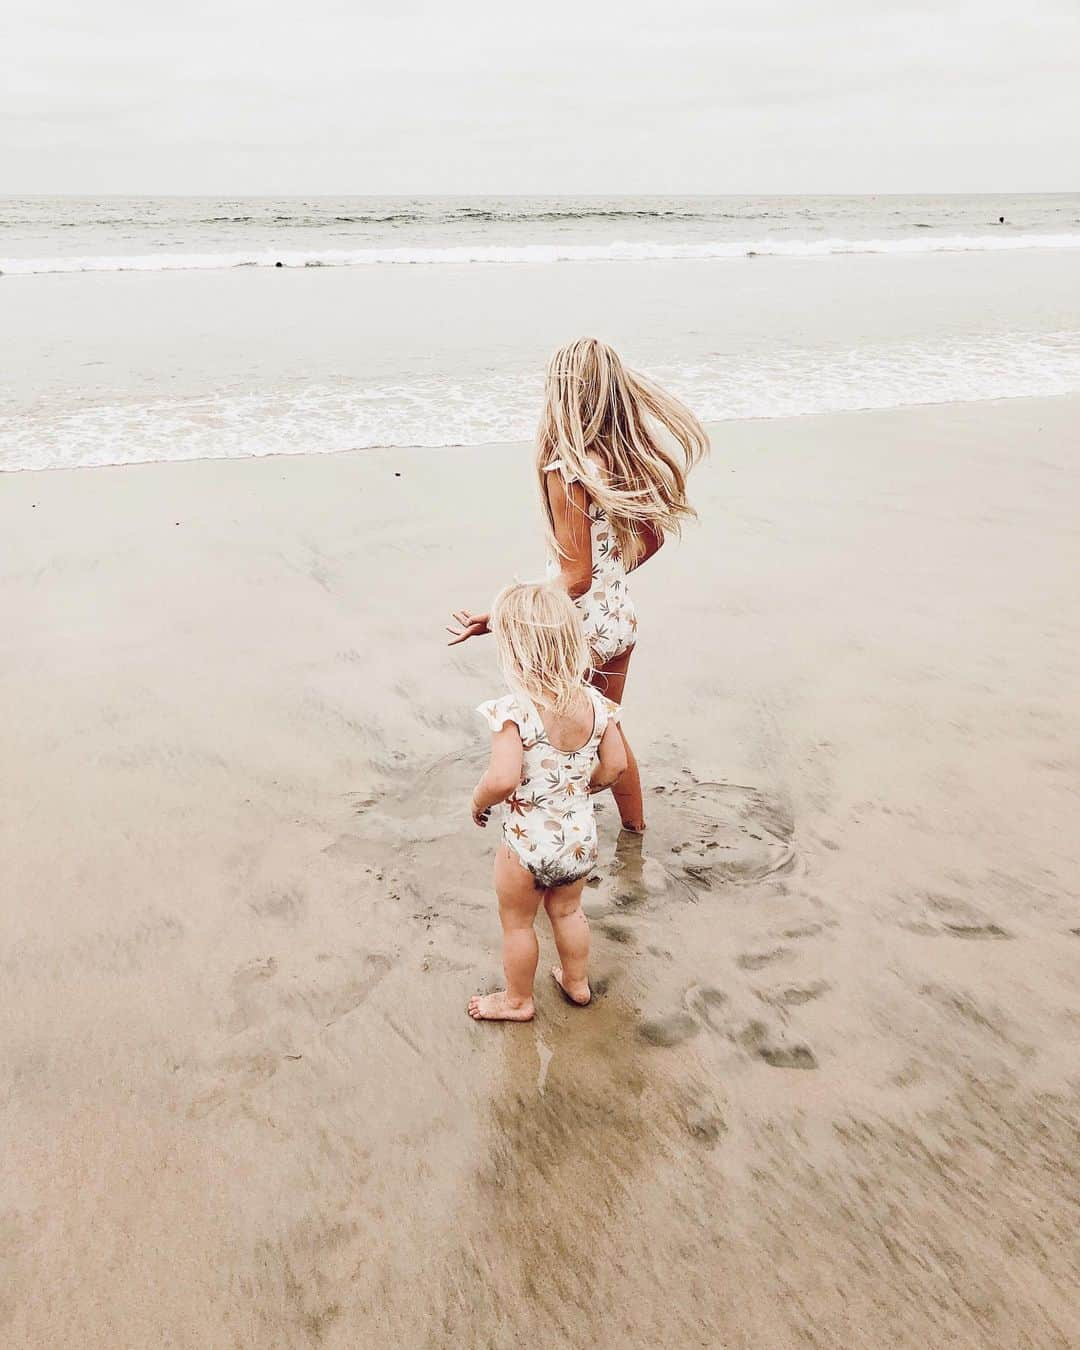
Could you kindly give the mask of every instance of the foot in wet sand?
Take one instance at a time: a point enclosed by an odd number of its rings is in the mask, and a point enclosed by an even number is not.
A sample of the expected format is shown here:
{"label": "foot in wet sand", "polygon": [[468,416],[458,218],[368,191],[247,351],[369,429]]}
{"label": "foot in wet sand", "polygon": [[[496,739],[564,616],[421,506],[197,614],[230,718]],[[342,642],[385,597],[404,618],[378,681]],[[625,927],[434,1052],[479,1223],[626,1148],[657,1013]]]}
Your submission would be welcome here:
{"label": "foot in wet sand", "polygon": [[587,980],[574,983],[568,981],[564,983],[561,966],[554,966],[551,971],[553,978],[568,1001],[577,1006],[582,1007],[588,1006],[592,998],[592,993]]}
{"label": "foot in wet sand", "polygon": [[523,1001],[512,1000],[504,989],[488,995],[476,995],[471,998],[467,1009],[469,1016],[475,1020],[517,1021],[522,1022],[532,1020],[534,1016],[534,1005],[531,999]]}

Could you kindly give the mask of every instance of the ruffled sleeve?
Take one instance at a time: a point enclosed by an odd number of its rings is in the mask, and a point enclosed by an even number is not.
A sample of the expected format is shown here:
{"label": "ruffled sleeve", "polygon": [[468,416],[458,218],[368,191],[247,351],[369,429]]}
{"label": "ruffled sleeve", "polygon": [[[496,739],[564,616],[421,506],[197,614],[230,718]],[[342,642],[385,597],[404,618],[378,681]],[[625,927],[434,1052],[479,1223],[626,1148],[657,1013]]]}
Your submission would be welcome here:
{"label": "ruffled sleeve", "polygon": [[556,471],[559,472],[567,485],[579,481],[578,477],[561,458],[555,458],[545,465],[543,472],[548,473]]}
{"label": "ruffled sleeve", "polygon": [[621,706],[602,695],[600,695],[601,703],[608,720],[618,723],[621,718]]}
{"label": "ruffled sleeve", "polygon": [[594,686],[587,686],[589,693],[593,700],[595,711],[595,724],[594,737],[597,744],[602,737],[610,721],[619,722],[621,715],[620,706],[604,696]]}
{"label": "ruffled sleeve", "polygon": [[513,693],[483,703],[476,708],[476,712],[483,718],[492,732],[499,733],[507,722],[513,722],[521,732],[526,719]]}
{"label": "ruffled sleeve", "polygon": [[561,458],[556,457],[544,466],[544,473],[556,471],[560,473],[567,485],[578,482],[588,485],[603,478],[603,470],[601,464],[591,456],[585,458],[586,472],[584,477],[576,472]]}

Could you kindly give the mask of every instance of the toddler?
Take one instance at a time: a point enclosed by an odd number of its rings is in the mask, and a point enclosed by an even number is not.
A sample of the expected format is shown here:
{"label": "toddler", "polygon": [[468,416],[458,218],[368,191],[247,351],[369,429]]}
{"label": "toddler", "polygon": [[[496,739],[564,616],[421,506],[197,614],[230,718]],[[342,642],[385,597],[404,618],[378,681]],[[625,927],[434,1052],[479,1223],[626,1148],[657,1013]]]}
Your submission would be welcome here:
{"label": "toddler", "polygon": [[551,973],[568,1001],[584,1007],[592,1000],[588,978],[589,928],[580,904],[584,884],[597,859],[597,831],[591,793],[610,787],[627,766],[626,752],[617,725],[619,708],[586,682],[589,660],[580,615],[564,588],[547,582],[510,585],[497,597],[490,616],[500,667],[511,692],[478,708],[492,730],[491,759],[472,795],[472,817],[477,826],[486,826],[493,807],[501,803],[502,838],[496,852],[494,874],[502,931],[506,989],[470,1000],[467,1012],[476,1020],[529,1021],[534,1015],[533,988],[539,950],[533,922],[541,902],[547,911],[561,963]]}

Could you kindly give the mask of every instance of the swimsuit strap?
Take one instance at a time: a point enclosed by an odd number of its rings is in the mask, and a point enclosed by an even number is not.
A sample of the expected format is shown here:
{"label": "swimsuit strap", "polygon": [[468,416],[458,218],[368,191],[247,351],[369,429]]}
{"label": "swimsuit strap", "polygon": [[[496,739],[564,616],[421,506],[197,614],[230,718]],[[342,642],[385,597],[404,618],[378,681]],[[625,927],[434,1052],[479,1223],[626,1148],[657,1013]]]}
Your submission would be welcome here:
{"label": "swimsuit strap", "polygon": [[594,707],[594,730],[589,745],[594,748],[598,747],[610,721],[619,721],[620,715],[620,706],[608,699],[598,690],[593,686],[586,686]]}
{"label": "swimsuit strap", "polygon": [[606,713],[598,691],[591,686],[587,686],[593,713],[593,724],[592,733],[586,747],[590,752],[595,753],[606,729]]}
{"label": "swimsuit strap", "polygon": [[524,721],[520,724],[523,736],[530,744],[534,744],[541,740],[546,738],[546,731],[540,714],[533,700],[525,695],[519,695],[516,700],[523,714]]}

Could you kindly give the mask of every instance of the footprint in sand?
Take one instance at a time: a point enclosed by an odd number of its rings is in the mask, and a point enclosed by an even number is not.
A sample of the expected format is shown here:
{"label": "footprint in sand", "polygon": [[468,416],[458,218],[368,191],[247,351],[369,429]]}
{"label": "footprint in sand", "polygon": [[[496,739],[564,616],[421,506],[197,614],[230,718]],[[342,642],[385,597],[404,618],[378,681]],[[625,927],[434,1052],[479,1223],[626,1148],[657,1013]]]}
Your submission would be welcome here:
{"label": "footprint in sand", "polygon": [[267,1017],[265,1004],[270,996],[270,983],[277,972],[278,964],[273,956],[254,958],[240,965],[233,974],[231,982],[232,987],[233,1009],[224,1022],[225,1028],[231,1036],[238,1034]]}
{"label": "footprint in sand", "polygon": [[682,1010],[644,1020],[639,1026],[639,1033],[642,1038],[657,1046],[673,1046],[689,1039],[705,1027],[719,1029],[720,1010],[728,1003],[728,994],[712,985],[692,985],[683,996],[684,1006]]}
{"label": "footprint in sand", "polygon": [[823,930],[825,925],[821,923],[810,923],[805,925],[784,929],[781,934],[783,938],[792,940],[819,935]]}
{"label": "footprint in sand", "polygon": [[[669,1047],[682,1043],[706,1028],[730,1041],[757,1059],[774,1068],[812,1070],[818,1067],[816,1056],[807,1044],[797,1041],[789,1041],[781,1027],[773,1026],[758,1018],[742,1019],[724,991],[710,985],[693,985],[684,993],[684,1010],[646,1020],[639,1025],[639,1035],[656,1046]],[[807,992],[807,999],[794,998],[793,1002],[806,1001],[817,994]]]}
{"label": "footprint in sand", "polygon": [[292,887],[270,891],[249,901],[249,908],[261,918],[270,919],[285,923],[297,923],[304,915],[307,908],[307,901],[299,888]]}
{"label": "footprint in sand", "polygon": [[979,940],[986,939],[1008,939],[1011,935],[995,923],[975,924],[957,924],[945,923],[945,931],[954,936],[962,938]]}
{"label": "footprint in sand", "polygon": [[754,1020],[748,1023],[737,1037],[739,1044],[750,1053],[771,1067],[791,1069],[809,1070],[818,1068],[817,1060],[811,1049],[803,1043],[788,1043],[762,1022]]}
{"label": "footprint in sand", "polygon": [[782,946],[777,946],[769,949],[741,954],[736,959],[736,963],[739,968],[748,971],[756,971],[772,964],[790,959],[792,954],[788,949]]}
{"label": "footprint in sand", "polygon": [[972,904],[959,898],[929,893],[925,895],[922,914],[903,922],[902,926],[910,931],[930,936],[943,935],[969,940],[1006,940],[1011,938],[1011,934]]}
{"label": "footprint in sand", "polygon": [[600,933],[616,943],[623,945],[631,945],[634,941],[634,934],[632,929],[620,924],[608,921],[599,923],[596,928]]}
{"label": "footprint in sand", "polygon": [[282,999],[282,1006],[310,1019],[317,1026],[328,1028],[340,1022],[363,1005],[377,986],[394,967],[394,960],[386,953],[357,950],[340,959],[337,971],[322,974],[316,979],[309,978],[295,981]]}
{"label": "footprint in sand", "polygon": [[722,1102],[717,1096],[711,1085],[700,1083],[689,1083],[678,1093],[676,1101],[676,1113],[688,1135],[704,1146],[713,1146],[728,1130]]}
{"label": "footprint in sand", "polygon": [[682,1043],[697,1034],[701,1029],[701,1022],[690,1013],[683,1011],[644,1020],[639,1024],[639,1033],[642,1038],[654,1045],[662,1047],[669,1047]]}
{"label": "footprint in sand", "polygon": [[789,1046],[761,1046],[756,1052],[759,1058],[772,1067],[779,1068],[810,1070],[818,1068],[818,1063],[812,1051],[806,1045],[796,1044]]}
{"label": "footprint in sand", "polygon": [[757,997],[764,1002],[782,1008],[798,1006],[816,1000],[832,988],[827,981],[819,980],[803,985],[790,985],[774,990],[756,990]]}
{"label": "footprint in sand", "polygon": [[706,1026],[715,1029],[720,1025],[721,1012],[729,1003],[728,993],[712,985],[693,985],[684,994],[684,1003],[687,1011]]}
{"label": "footprint in sand", "polygon": [[242,986],[260,982],[273,976],[277,970],[277,960],[272,956],[254,958],[238,967],[233,976],[233,985]]}
{"label": "footprint in sand", "polygon": [[722,1113],[705,1106],[689,1108],[685,1115],[685,1127],[690,1136],[706,1145],[714,1145],[727,1130],[727,1125]]}

